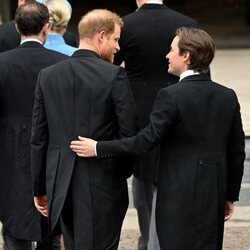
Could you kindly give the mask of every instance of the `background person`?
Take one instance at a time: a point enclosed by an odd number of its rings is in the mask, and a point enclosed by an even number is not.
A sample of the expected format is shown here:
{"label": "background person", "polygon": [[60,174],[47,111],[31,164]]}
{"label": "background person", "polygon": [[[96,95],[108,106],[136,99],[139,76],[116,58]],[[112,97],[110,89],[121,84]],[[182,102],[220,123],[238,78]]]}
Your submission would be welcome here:
{"label": "background person", "polygon": [[[168,63],[165,59],[165,55],[169,51],[170,45],[175,35],[176,29],[182,26],[191,27],[196,27],[197,23],[195,20],[169,8],[163,4],[163,0],[135,0],[138,7],[137,11],[128,15],[123,17],[124,25],[119,43],[121,48],[115,57],[115,64],[119,65],[124,61],[129,80],[135,101],[137,110],[137,124],[140,129],[144,128],[148,123],[151,110],[156,96],[159,90],[164,87],[170,86],[178,81],[178,77],[168,73]],[[132,183],[133,198],[134,206],[137,210],[139,226],[141,235],[138,241],[138,249],[146,249],[148,244],[148,250],[155,250],[159,249],[157,238],[154,226],[155,217],[152,217],[152,227],[150,227],[153,194],[156,195],[156,188],[159,159],[158,148],[145,155],[141,156],[136,162],[133,173],[134,177]],[[149,238],[149,230],[151,231]]]}
{"label": "background person", "polygon": [[21,35],[21,45],[15,49],[0,53],[0,136],[0,160],[1,164],[0,171],[0,219],[3,225],[4,250],[31,250],[31,241],[40,241],[43,235],[43,230],[47,230],[47,219],[42,217],[37,211],[34,205],[32,187],[31,174],[30,151],[31,119],[34,100],[34,93],[38,74],[40,70],[59,61],[68,58],[62,54],[48,50],[43,47],[48,31],[49,14],[46,6],[34,2],[28,4],[22,5],[17,9],[15,17],[17,28]]}
{"label": "background person", "polygon": [[[0,52],[2,52],[13,49],[20,45],[21,39],[20,35],[17,31],[15,27],[15,20],[10,20],[12,21],[6,22],[0,26]],[[64,38],[66,42],[66,43],[72,46],[77,47],[77,42],[78,38],[76,37],[74,33],[68,31],[64,34]],[[18,7],[26,3],[36,2],[34,1],[36,0],[18,0]],[[48,0],[37,0],[37,2],[44,3]]]}
{"label": "background person", "polygon": [[47,2],[46,6],[48,7],[50,16],[49,22],[50,24],[50,28],[49,33],[47,37],[46,42],[44,46],[49,49],[51,49],[67,55],[70,56],[78,49],[76,48],[66,44],[64,40],[63,36],[66,31],[71,15],[71,14],[70,10],[65,1],[61,0],[51,0]]}

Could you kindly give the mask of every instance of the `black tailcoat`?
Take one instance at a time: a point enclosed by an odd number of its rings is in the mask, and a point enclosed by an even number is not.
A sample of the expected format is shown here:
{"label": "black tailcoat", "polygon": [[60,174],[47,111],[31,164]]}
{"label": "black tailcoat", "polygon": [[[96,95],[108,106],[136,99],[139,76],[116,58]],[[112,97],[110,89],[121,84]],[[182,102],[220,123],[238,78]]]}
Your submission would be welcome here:
{"label": "black tailcoat", "polygon": [[67,57],[59,53],[45,49],[42,45],[36,42],[27,42],[15,49],[6,52],[0,53],[0,160],[1,164],[0,171],[0,220],[8,231],[15,237],[30,240],[37,240],[41,239],[40,216],[34,205],[33,198],[31,177],[30,154],[31,119],[34,100],[34,94],[38,74],[40,70]]}
{"label": "black tailcoat", "polygon": [[[124,137],[134,134],[134,108],[132,100],[132,96],[124,69],[109,63],[99,58],[94,52],[87,50],[77,50],[70,59],[41,71],[38,81],[33,115],[32,144],[32,160],[33,184],[36,195],[48,194],[49,204],[49,218],[51,230],[53,229],[63,208],[66,196],[72,201],[74,211],[71,215],[76,226],[80,220],[86,222],[81,226],[81,237],[75,240],[83,241],[86,249],[113,249],[114,245],[118,244],[121,227],[128,205],[128,198],[126,178],[131,175],[132,169],[126,160],[100,160],[79,158],[70,148],[70,141],[77,139],[78,135],[93,137],[97,139],[112,139]],[[74,205],[82,198],[82,206]],[[75,249],[81,249],[82,246],[75,245]]]}
{"label": "black tailcoat", "polygon": [[161,249],[166,250],[188,249],[217,250],[222,249],[225,201],[237,201],[238,199],[243,172],[243,165],[245,157],[244,144],[244,136],[238,100],[234,91],[209,80],[206,76],[201,74],[187,77],[177,84],[160,90],[150,117],[150,124],[135,137],[113,142],[97,142],[97,153],[100,158],[113,157],[130,154],[137,154],[146,152],[160,143],[160,165],[158,185],[158,193],[156,205],[156,223]]}

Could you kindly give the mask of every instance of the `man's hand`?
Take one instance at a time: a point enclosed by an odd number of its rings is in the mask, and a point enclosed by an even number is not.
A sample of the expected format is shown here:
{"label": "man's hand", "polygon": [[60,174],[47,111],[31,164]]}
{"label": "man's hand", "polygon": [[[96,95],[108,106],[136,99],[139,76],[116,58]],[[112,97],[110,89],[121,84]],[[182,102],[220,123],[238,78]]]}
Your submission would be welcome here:
{"label": "man's hand", "polygon": [[47,200],[47,195],[42,195],[44,196],[34,196],[34,202],[35,206],[37,209],[43,216],[48,217],[48,213]]}
{"label": "man's hand", "polygon": [[71,141],[71,143],[70,147],[78,156],[83,157],[95,157],[96,155],[95,151],[96,147],[97,141],[87,138],[79,136],[78,137],[79,140],[75,141]]}
{"label": "man's hand", "polygon": [[230,219],[233,213],[234,207],[234,206],[233,202],[229,201],[227,201],[225,205],[225,215],[224,220],[226,221]]}

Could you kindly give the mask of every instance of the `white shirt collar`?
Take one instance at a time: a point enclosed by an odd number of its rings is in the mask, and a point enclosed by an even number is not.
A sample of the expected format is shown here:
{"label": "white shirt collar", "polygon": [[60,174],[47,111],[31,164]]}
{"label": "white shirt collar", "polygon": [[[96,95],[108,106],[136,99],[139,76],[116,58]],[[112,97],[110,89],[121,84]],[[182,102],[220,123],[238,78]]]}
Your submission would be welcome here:
{"label": "white shirt collar", "polygon": [[180,81],[184,78],[188,76],[200,74],[199,72],[194,72],[194,70],[188,70],[184,71],[183,73],[181,73],[179,81]]}
{"label": "white shirt collar", "polygon": [[162,4],[164,3],[160,0],[149,0],[145,2],[148,4]]}
{"label": "white shirt collar", "polygon": [[28,38],[23,40],[22,40],[20,44],[22,45],[23,43],[28,42],[37,42],[41,44],[42,45],[44,44],[38,39],[32,38]]}

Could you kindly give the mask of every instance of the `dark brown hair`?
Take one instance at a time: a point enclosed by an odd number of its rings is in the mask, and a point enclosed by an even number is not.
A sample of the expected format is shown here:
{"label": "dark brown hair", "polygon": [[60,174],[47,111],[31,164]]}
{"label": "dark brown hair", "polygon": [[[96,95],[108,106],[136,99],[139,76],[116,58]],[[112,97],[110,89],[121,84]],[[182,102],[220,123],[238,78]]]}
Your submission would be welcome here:
{"label": "dark brown hair", "polygon": [[190,54],[190,60],[189,69],[202,73],[207,73],[209,69],[209,66],[212,61],[214,57],[215,49],[215,45],[213,40],[210,35],[209,35],[203,30],[195,28],[191,28],[181,27],[176,30],[176,36],[178,36],[179,40],[178,46],[179,48],[180,54],[182,54],[188,51]]}
{"label": "dark brown hair", "polygon": [[27,3],[17,8],[15,16],[15,20],[19,31],[22,35],[26,36],[33,35],[38,35],[42,30],[45,25],[45,24],[49,22],[49,12],[46,6],[42,4],[35,2],[33,3]]}

